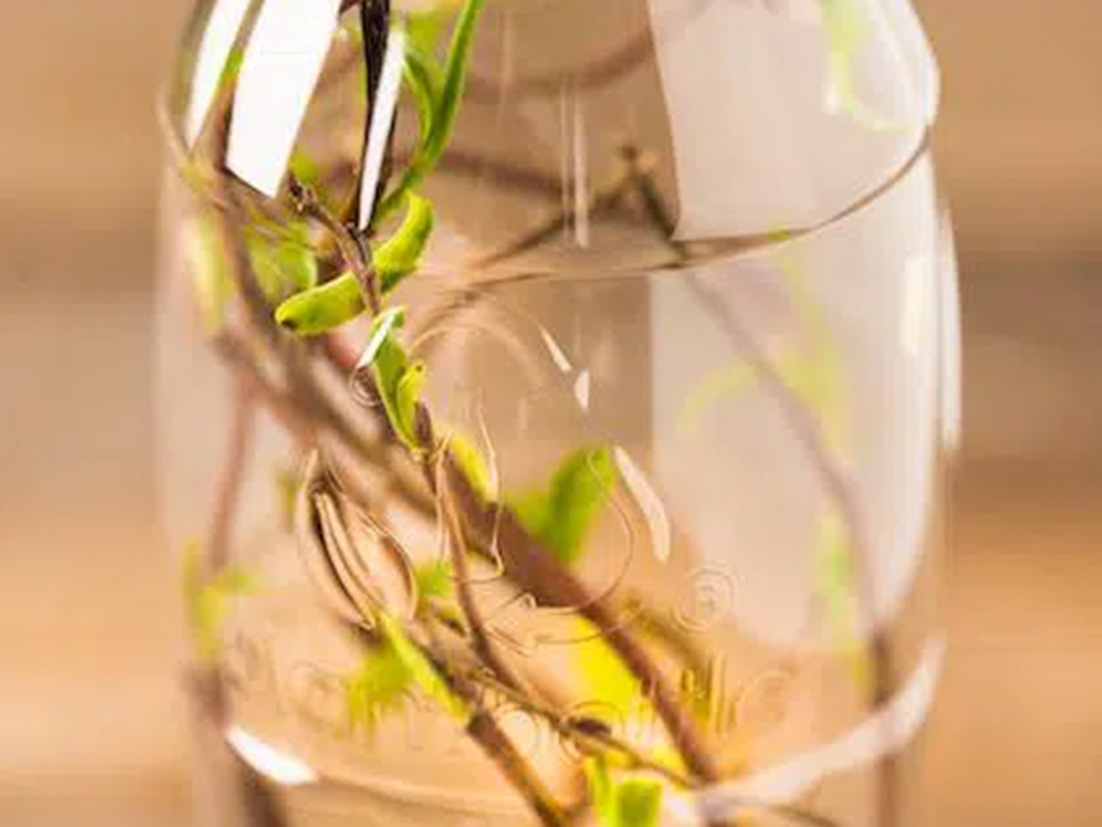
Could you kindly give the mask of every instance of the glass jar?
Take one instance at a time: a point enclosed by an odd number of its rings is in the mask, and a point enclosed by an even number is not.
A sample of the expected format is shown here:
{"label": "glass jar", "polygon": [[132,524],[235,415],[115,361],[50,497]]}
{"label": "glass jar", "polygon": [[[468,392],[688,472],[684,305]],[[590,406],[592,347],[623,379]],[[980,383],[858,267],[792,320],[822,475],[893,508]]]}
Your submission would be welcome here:
{"label": "glass jar", "polygon": [[163,109],[172,166],[166,187],[159,359],[163,511],[184,594],[201,822],[230,825],[797,824],[889,827],[908,822],[916,737],[930,706],[944,651],[937,609],[943,481],[958,433],[955,267],[927,147],[937,96],[936,70],[915,15],[905,0],[408,0],[202,0],[183,43]]}

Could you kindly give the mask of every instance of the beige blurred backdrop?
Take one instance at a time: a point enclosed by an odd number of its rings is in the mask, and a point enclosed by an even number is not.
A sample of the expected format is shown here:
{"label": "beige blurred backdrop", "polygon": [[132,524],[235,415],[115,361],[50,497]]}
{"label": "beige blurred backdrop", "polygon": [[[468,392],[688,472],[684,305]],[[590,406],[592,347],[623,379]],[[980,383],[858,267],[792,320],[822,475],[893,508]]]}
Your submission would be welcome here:
{"label": "beige blurred backdrop", "polygon": [[[171,574],[154,529],[152,482],[151,317],[156,191],[161,157],[153,113],[154,95],[188,4],[185,0],[2,0],[0,27],[0,827],[185,825],[188,800],[179,704],[174,694]],[[923,826],[1102,824],[1102,299],[1102,5],[1096,0],[922,0],[918,4],[941,58],[946,86],[938,142],[943,180],[954,207],[964,281],[966,442],[953,504],[954,550],[948,604],[953,649],[938,711],[927,740],[931,767],[922,780]]]}

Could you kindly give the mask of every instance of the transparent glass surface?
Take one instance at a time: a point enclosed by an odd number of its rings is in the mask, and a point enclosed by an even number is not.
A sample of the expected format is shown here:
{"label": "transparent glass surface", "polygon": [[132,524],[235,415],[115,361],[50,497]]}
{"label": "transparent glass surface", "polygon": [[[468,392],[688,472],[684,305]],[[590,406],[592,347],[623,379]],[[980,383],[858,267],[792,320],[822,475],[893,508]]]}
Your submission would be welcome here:
{"label": "transparent glass surface", "polygon": [[912,823],[910,793],[944,650],[938,614],[943,480],[959,435],[956,276],[949,226],[939,207],[926,140],[936,106],[937,74],[915,16],[906,2],[678,0],[477,0],[417,3],[205,0],[185,36],[163,108],[171,165],[165,188],[159,363],[163,519],[180,570],[196,748],[197,823],[232,825],[833,825],[883,827]]}

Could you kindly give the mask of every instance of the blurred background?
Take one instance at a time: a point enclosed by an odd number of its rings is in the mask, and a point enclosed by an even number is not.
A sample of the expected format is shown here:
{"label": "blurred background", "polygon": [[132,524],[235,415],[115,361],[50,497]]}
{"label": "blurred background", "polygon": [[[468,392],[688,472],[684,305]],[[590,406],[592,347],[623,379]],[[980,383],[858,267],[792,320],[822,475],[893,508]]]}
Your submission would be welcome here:
{"label": "blurred background", "polygon": [[[0,473],[0,827],[183,826],[187,820],[186,748],[174,686],[173,579],[155,531],[153,511],[151,361],[156,195],[162,159],[152,104],[188,5],[187,0],[69,0],[61,6],[37,0],[4,0],[0,16]],[[1102,822],[1102,490],[1102,12],[1097,0],[921,0],[917,4],[940,57],[944,76],[943,112],[937,136],[942,181],[954,209],[963,278],[966,441],[952,500],[954,549],[947,605],[953,648],[937,714],[927,739],[931,767],[921,782],[925,825],[1093,825]]]}

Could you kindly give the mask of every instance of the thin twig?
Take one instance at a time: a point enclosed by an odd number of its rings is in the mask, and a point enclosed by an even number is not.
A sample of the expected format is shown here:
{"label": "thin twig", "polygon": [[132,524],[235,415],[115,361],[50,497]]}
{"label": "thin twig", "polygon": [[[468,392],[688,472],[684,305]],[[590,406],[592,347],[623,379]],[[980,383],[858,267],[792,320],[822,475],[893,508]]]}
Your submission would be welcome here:
{"label": "thin twig", "polygon": [[470,264],[471,269],[486,269],[535,249],[558,234],[564,226],[574,221],[584,210],[592,216],[615,204],[627,189],[631,182],[628,175],[618,177],[589,195],[581,205],[573,205],[561,209],[543,223],[527,233],[498,250],[481,257]]}
{"label": "thin twig", "polygon": [[470,631],[475,652],[483,662],[504,684],[513,689],[520,689],[524,685],[513,669],[503,660],[491,638],[471,588],[471,576],[467,559],[468,549],[463,528],[443,463],[437,461],[436,482],[436,492],[440,518],[445,528],[458,601]]}
{"label": "thin twig", "polygon": [[300,213],[318,222],[331,234],[339,249],[342,257],[348,265],[368,300],[368,304],[373,314],[377,315],[381,308],[381,295],[376,274],[371,264],[370,252],[357,232],[349,228],[325,207],[312,191],[292,175],[290,179],[289,190]]}
{"label": "thin twig", "polygon": [[[872,635],[869,645],[869,654],[873,669],[873,682],[870,699],[872,708],[878,709],[892,696],[894,668],[890,642],[886,634],[878,629],[873,612],[874,592],[869,551],[858,507],[854,501],[847,476],[823,442],[820,426],[732,310],[725,313],[723,299],[689,274],[689,287],[700,297],[702,306],[706,308],[747,361],[777,405],[790,430],[799,442],[847,527],[854,553],[858,575],[858,589]],[[893,757],[887,755],[882,764],[878,824],[882,827],[892,827],[896,816],[897,782]],[[891,733],[885,732],[886,739],[890,739]]]}
{"label": "thin twig", "polygon": [[215,489],[215,505],[212,513],[206,557],[209,576],[215,576],[227,567],[230,557],[230,536],[232,532],[233,520],[238,508],[248,455],[251,450],[255,409],[252,394],[244,382],[239,382],[234,394],[228,442]]}
{"label": "thin twig", "polygon": [[691,789],[698,785],[694,779],[676,769],[649,756],[627,741],[615,735],[604,722],[561,713],[536,701],[514,688],[483,674],[471,674],[471,679],[480,682],[522,710],[537,716],[545,721],[560,734],[576,742],[581,748],[591,751],[597,746],[613,750],[628,760],[629,768],[652,771],[682,788]]}
{"label": "thin twig", "polygon": [[523,528],[513,511],[497,503],[485,503],[450,457],[447,462],[448,479],[472,541],[485,547],[498,549],[507,577],[542,604],[571,606],[598,629],[610,647],[651,695],[655,709],[688,768],[701,780],[712,781],[719,779],[719,770],[689,711],[680,704],[677,695],[650,656],[629,631],[614,617],[606,604],[594,598],[579,580]]}
{"label": "thin twig", "polygon": [[[874,592],[869,551],[860,514],[847,475],[825,444],[820,425],[786,381],[733,309],[724,312],[725,303],[691,272],[686,276],[689,287],[701,299],[700,304],[719,325],[735,347],[744,354],[750,368],[776,403],[791,432],[795,435],[846,525],[853,547],[859,574],[859,590],[872,634],[869,650],[873,668],[873,683],[870,700],[873,708],[879,708],[889,699],[892,691],[894,667],[889,638],[877,629],[873,611]],[[625,153],[635,183],[652,222],[668,239],[672,250],[684,257],[684,248],[672,238],[673,222],[648,172],[637,165],[638,153],[629,148]],[[883,762],[878,798],[878,827],[892,827],[896,821],[897,801],[897,782],[894,756],[887,756]]]}
{"label": "thin twig", "polygon": [[550,791],[523,754],[519,752],[489,711],[484,708],[482,694],[477,686],[466,676],[457,672],[432,646],[421,645],[422,650],[428,657],[451,691],[471,711],[465,727],[466,732],[526,801],[545,827],[568,827],[568,819]]}

